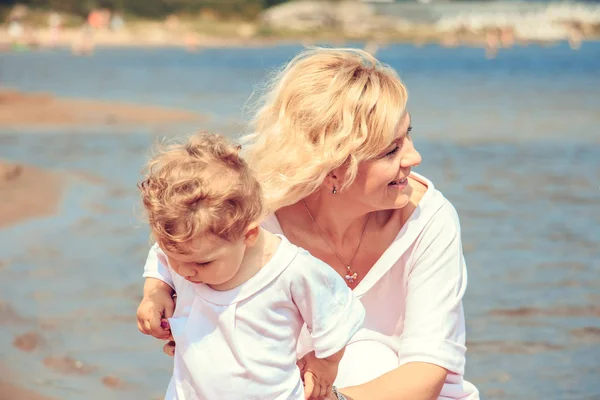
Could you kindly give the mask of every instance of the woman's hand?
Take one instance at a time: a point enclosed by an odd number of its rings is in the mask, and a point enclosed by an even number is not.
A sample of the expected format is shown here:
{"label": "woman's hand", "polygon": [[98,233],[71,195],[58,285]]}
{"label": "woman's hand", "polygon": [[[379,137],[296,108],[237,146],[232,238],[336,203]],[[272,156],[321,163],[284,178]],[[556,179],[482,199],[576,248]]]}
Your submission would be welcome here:
{"label": "woman's hand", "polygon": [[173,357],[175,353],[175,345],[176,347],[175,341],[171,340],[168,340],[163,347],[163,352],[169,356]]}
{"label": "woman's hand", "polygon": [[147,335],[151,335],[159,339],[168,339],[171,334],[169,325],[167,319],[173,316],[175,305],[175,301],[173,297],[174,290],[167,284],[157,279],[151,278],[147,278],[144,287],[144,296],[137,310],[137,321],[139,331]]}

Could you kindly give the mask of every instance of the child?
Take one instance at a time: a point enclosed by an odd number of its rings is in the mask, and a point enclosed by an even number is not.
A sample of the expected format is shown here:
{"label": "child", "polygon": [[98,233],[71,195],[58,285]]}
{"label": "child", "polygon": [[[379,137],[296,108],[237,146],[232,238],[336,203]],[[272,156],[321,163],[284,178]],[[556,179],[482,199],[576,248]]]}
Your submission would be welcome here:
{"label": "child", "polygon": [[[284,236],[271,234],[259,226],[264,214],[261,187],[238,154],[240,148],[230,144],[220,135],[201,133],[190,138],[185,144],[169,146],[149,162],[145,179],[139,186],[152,233],[157,242],[159,262],[168,267],[177,296],[175,312],[169,322],[171,333],[176,344],[173,375],[165,399],[204,399],[211,400],[324,398],[329,395],[345,346],[362,325],[365,311],[340,276],[325,264],[291,243]],[[297,340],[304,324],[306,324],[316,351],[300,360],[303,377],[297,365],[296,354]]]}

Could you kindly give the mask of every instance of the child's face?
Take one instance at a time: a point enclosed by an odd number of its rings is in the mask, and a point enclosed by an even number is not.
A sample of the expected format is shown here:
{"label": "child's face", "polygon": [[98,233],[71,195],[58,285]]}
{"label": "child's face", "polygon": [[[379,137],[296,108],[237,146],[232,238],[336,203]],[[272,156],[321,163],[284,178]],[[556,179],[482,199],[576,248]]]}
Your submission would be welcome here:
{"label": "child's face", "polygon": [[178,252],[168,251],[164,250],[169,262],[170,267],[179,275],[183,277],[190,282],[195,283],[203,283],[213,286],[217,286],[225,284],[231,280],[239,272],[247,247],[247,239],[244,237],[231,241],[226,240],[212,234],[207,234],[193,240],[185,247],[189,254],[183,254]]}

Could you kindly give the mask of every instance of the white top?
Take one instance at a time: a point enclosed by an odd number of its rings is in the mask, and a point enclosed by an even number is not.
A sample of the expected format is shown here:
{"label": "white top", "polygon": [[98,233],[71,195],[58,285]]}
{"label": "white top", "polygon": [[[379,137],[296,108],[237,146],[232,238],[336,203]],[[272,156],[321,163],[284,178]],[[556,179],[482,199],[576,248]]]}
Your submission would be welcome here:
{"label": "white top", "polygon": [[[340,276],[324,263],[281,236],[281,243],[270,261],[253,277],[235,289],[224,291],[213,290],[208,285],[191,283],[168,268],[163,268],[166,280],[177,292],[177,303],[174,315],[169,320],[173,336],[177,344],[174,359],[174,371],[165,399],[207,400],[238,399],[289,400],[304,399],[304,391],[299,370],[296,364],[296,351],[299,333],[306,322],[317,358],[328,357],[343,349],[352,337],[361,327],[365,317],[364,309]],[[167,257],[157,248],[158,264],[168,265]]]}
{"label": "white top", "polygon": [[[353,337],[340,364],[336,386],[343,387],[362,384],[406,363],[418,361],[435,364],[450,370],[438,400],[458,399],[465,400],[479,400],[478,390],[463,378],[465,363],[465,324],[462,301],[467,284],[467,272],[462,250],[460,225],[457,213],[453,206],[431,182],[422,176],[412,172],[411,176],[427,186],[427,190],[412,215],[400,231],[393,242],[354,290],[354,294],[359,298],[366,310],[366,319],[362,329]],[[164,270],[151,251],[145,267],[145,276],[163,279]],[[308,352],[314,346],[307,335],[303,333],[298,348],[299,357]],[[271,216],[262,225],[273,233],[281,234],[282,230],[275,216]]]}

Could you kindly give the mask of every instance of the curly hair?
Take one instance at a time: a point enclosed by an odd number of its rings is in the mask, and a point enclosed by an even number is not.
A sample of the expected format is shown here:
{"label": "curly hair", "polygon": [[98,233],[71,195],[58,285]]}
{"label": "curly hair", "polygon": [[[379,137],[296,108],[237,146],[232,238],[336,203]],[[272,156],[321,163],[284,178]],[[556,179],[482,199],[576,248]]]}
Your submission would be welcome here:
{"label": "curly hair", "polygon": [[233,240],[242,236],[250,224],[259,220],[264,215],[264,208],[261,188],[246,162],[239,156],[240,146],[231,143],[221,135],[201,132],[183,142],[159,146],[155,156],[151,158],[144,170],[145,179],[138,184],[142,201],[153,236],[160,246],[167,250],[185,252],[185,243],[204,234],[211,233],[228,240]]}
{"label": "curly hair", "polygon": [[379,61],[367,52],[358,49],[314,48],[300,53],[274,76],[258,103],[259,110],[252,122],[250,134],[243,138],[246,159],[253,169],[264,190],[266,207],[272,212],[284,206],[293,204],[317,190],[331,171],[342,166],[347,167],[340,190],[352,184],[356,176],[359,163],[375,157],[393,141],[400,121],[406,110],[407,90],[393,69]]}

